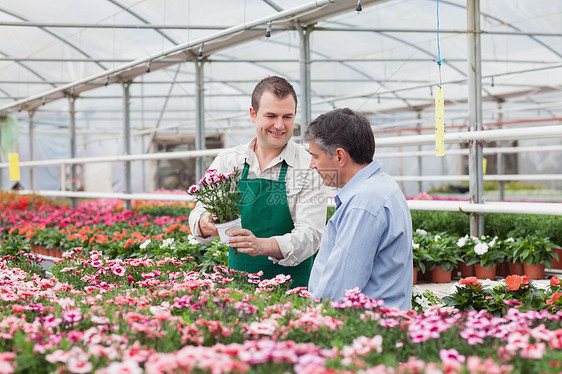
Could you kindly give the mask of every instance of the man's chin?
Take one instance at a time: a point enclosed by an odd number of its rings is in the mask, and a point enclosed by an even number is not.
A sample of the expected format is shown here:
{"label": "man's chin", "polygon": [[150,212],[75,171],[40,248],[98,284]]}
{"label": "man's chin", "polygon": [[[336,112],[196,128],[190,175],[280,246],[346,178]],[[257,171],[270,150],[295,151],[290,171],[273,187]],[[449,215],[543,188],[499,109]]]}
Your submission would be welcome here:
{"label": "man's chin", "polygon": [[268,136],[265,140],[265,142],[269,148],[277,149],[285,147],[289,140],[289,138],[284,136],[280,137]]}

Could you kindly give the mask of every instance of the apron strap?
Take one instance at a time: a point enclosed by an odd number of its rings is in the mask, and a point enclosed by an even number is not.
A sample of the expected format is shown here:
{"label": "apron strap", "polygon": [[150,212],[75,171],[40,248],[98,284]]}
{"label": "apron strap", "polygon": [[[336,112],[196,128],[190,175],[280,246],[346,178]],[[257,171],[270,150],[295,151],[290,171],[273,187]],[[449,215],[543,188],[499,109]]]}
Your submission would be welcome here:
{"label": "apron strap", "polygon": [[246,180],[247,178],[248,173],[249,169],[249,165],[245,160],[244,168],[241,177],[242,180]]}
{"label": "apron strap", "polygon": [[285,182],[285,179],[288,168],[288,164],[284,161],[283,162],[282,167],[280,172],[279,175],[278,181],[283,182]]}

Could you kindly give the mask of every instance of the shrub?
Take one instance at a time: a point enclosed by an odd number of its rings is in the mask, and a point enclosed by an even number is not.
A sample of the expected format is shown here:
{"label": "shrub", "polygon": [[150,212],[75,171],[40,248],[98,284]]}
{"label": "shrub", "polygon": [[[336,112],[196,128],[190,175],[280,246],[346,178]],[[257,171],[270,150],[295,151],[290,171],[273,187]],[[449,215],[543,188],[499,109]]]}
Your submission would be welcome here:
{"label": "shrub", "polygon": [[470,229],[469,216],[465,214],[457,212],[425,211],[411,211],[413,229],[415,230],[418,228],[431,232],[440,232],[446,229],[448,234],[462,236],[468,233]]}

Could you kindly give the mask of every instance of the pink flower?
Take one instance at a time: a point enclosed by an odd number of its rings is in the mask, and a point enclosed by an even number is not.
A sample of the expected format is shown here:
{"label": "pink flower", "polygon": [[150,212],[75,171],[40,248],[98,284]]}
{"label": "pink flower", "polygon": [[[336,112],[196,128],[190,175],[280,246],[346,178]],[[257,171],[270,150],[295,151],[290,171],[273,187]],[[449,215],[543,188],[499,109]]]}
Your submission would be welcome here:
{"label": "pink flower", "polygon": [[14,352],[4,352],[0,353],[0,361],[8,361],[12,360],[16,357],[16,353]]}
{"label": "pink flower", "polygon": [[523,358],[533,359],[538,360],[542,358],[546,352],[546,347],[545,343],[540,343],[534,344],[530,344],[524,347],[520,352],[520,356]]}
{"label": "pink flower", "polygon": [[251,322],[247,329],[248,334],[257,336],[260,335],[271,335],[275,332],[278,327],[278,323],[274,320],[267,321],[263,321],[259,322],[257,321]]}
{"label": "pink flower", "polygon": [[197,185],[193,185],[189,187],[188,192],[190,194],[194,194],[198,192],[199,188]]}
{"label": "pink flower", "polygon": [[455,349],[448,349],[450,350],[445,349],[441,349],[439,353],[439,355],[442,361],[454,360],[455,361],[462,363],[464,363],[466,359],[464,355],[459,354],[459,352]]}
{"label": "pink flower", "polygon": [[18,300],[18,296],[10,292],[11,293],[2,293],[2,296],[0,296],[4,301],[16,301]]}
{"label": "pink flower", "polygon": [[0,361],[0,373],[6,374],[10,374],[15,372],[14,364],[12,364],[7,361]]}
{"label": "pink flower", "polygon": [[99,260],[95,260],[93,261],[92,261],[90,265],[93,267],[98,268],[102,266],[103,265],[103,261]]}
{"label": "pink flower", "polygon": [[142,368],[138,364],[138,363],[132,360],[128,360],[121,362],[111,362],[106,368],[102,369],[96,371],[95,374],[142,374],[143,372]]}
{"label": "pink flower", "polygon": [[123,276],[125,273],[125,268],[119,265],[114,265],[116,266],[111,267],[111,271],[116,275],[119,276]]}
{"label": "pink flower", "polygon": [[61,349],[58,349],[47,355],[45,357],[46,362],[54,363],[63,362],[61,363],[67,362],[67,361],[71,354],[67,351],[65,351]]}
{"label": "pink flower", "polygon": [[44,321],[43,322],[43,326],[47,328],[56,328],[62,321],[62,319],[60,318],[55,318],[52,314],[50,315],[45,317]]}
{"label": "pink flower", "polygon": [[423,373],[423,371],[425,367],[425,361],[412,357],[411,357],[404,363],[400,363],[399,365],[400,373],[404,372],[413,373]]}
{"label": "pink flower", "polygon": [[142,265],[142,260],[138,259],[130,259],[129,261],[129,265],[134,267]]}
{"label": "pink flower", "polygon": [[552,335],[550,339],[549,344],[550,348],[555,349],[562,349],[562,328],[558,328],[560,329],[555,330]]}
{"label": "pink flower", "polygon": [[79,321],[83,318],[82,317],[80,309],[70,309],[72,310],[67,310],[62,312],[63,319],[64,321],[74,323]]}
{"label": "pink flower", "polygon": [[395,319],[389,318],[387,319],[381,319],[379,322],[379,324],[383,327],[391,328],[399,325],[399,322]]}
{"label": "pink flower", "polygon": [[91,362],[87,360],[87,355],[80,355],[78,356],[73,356],[69,357],[67,364],[67,368],[70,373],[88,373],[92,371],[93,366]]}
{"label": "pink flower", "polygon": [[285,292],[287,295],[292,294],[299,293],[300,291],[307,290],[307,287],[296,287],[291,289],[290,289]]}

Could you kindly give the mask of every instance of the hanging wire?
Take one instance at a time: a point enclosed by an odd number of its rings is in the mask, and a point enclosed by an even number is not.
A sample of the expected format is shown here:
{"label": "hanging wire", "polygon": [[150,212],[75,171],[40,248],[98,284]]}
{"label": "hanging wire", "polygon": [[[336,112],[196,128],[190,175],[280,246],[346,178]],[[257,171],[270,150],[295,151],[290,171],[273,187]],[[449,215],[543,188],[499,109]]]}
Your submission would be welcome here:
{"label": "hanging wire", "polygon": [[438,57],[437,55],[438,60],[437,61],[433,60],[437,63],[439,72],[439,83],[438,87],[441,88],[442,83],[441,70],[441,66],[443,61],[445,61],[445,58],[441,59],[440,50],[440,46],[439,29],[440,25],[439,24],[439,0],[436,1],[437,5],[437,41]]}

